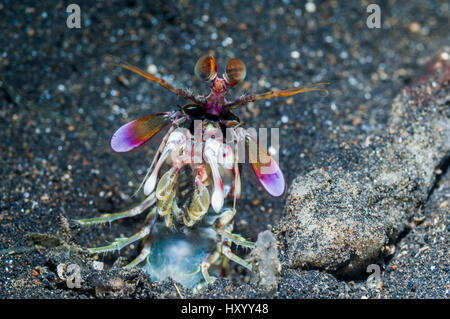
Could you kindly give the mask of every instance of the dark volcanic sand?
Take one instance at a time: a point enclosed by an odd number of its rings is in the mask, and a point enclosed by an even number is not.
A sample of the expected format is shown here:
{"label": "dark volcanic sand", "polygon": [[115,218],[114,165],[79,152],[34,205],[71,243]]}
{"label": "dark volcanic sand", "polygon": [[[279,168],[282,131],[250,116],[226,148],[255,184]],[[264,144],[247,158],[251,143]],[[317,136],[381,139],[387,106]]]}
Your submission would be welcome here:
{"label": "dark volcanic sand", "polygon": [[[241,58],[247,64],[247,80],[230,94],[235,96],[323,81],[331,82],[329,96],[325,98],[313,93],[291,98],[262,101],[238,112],[242,120],[254,127],[280,127],[280,164],[289,186],[295,177],[322,167],[329,157],[336,155],[352,160],[352,154],[340,155],[345,144],[362,144],[367,135],[383,131],[389,120],[392,99],[405,87],[415,83],[428,63],[439,55],[449,43],[449,4],[445,1],[382,1],[382,29],[369,29],[365,26],[367,2],[316,1],[314,6],[294,1],[285,1],[268,6],[253,1],[203,2],[156,1],[148,6],[144,1],[78,2],[82,12],[82,29],[66,28],[65,1],[49,1],[36,5],[34,1],[3,1],[0,5],[0,174],[0,298],[14,298],[178,297],[172,282],[152,283],[140,272],[115,269],[101,272],[92,270],[92,258],[74,249],[69,251],[60,249],[69,246],[94,247],[134,233],[142,222],[140,217],[82,230],[72,226],[71,220],[96,216],[103,212],[114,212],[133,204],[137,198],[130,198],[144,175],[154,153],[155,145],[147,145],[129,154],[114,154],[108,147],[109,137],[121,124],[143,115],[172,109],[183,102],[163,89],[129,72],[105,68],[100,59],[107,52],[144,68],[155,65],[159,74],[176,86],[189,87],[206,94],[207,85],[194,79],[193,67],[199,56],[212,52],[221,68],[231,56]],[[416,297],[449,298],[448,243],[449,175],[446,162],[438,181],[424,206],[424,221],[395,242],[396,250],[382,274],[383,286],[372,290],[366,288],[364,276],[344,281],[320,270],[288,269],[284,264],[276,296],[283,298],[321,297],[328,298],[388,297],[393,298]],[[271,199],[245,174],[244,195],[238,206],[235,230],[252,240],[270,225],[277,225],[283,214],[285,200]],[[198,297],[261,297],[255,286],[241,283],[250,276],[239,267],[234,267],[230,280],[220,279]],[[56,266],[61,263],[82,265],[83,283],[81,289],[70,290],[58,277]],[[109,267],[119,255],[98,256]],[[125,248],[120,255],[130,260],[138,250]],[[182,289],[183,295],[190,296],[190,292]],[[47,235],[33,237],[33,232]]]}

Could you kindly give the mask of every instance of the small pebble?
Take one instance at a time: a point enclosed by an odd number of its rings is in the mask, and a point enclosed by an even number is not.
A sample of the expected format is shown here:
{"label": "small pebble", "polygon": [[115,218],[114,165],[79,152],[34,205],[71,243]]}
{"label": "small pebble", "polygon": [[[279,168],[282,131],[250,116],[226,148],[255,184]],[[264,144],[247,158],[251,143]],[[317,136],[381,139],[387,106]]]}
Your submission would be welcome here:
{"label": "small pebble", "polygon": [[153,64],[149,65],[147,68],[147,72],[151,74],[156,75],[158,71],[157,68],[157,66]]}
{"label": "small pebble", "polygon": [[417,22],[412,22],[409,26],[409,30],[414,33],[416,33],[420,31],[421,27],[419,23]]}
{"label": "small pebble", "polygon": [[315,6],[314,2],[307,2],[305,6],[305,10],[310,13],[312,13],[316,11],[316,4]]}
{"label": "small pebble", "polygon": [[298,59],[300,57],[300,53],[297,51],[292,51],[291,54],[291,58],[296,59]]}

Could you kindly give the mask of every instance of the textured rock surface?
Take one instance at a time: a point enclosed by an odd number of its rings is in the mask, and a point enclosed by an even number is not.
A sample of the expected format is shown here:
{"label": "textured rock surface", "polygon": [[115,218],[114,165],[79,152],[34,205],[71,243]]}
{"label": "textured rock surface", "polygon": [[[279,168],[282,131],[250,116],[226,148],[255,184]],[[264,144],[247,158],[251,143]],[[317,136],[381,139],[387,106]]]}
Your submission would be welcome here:
{"label": "textured rock surface", "polygon": [[387,295],[396,295],[400,297],[432,298],[441,297],[450,298],[450,292],[449,278],[450,262],[450,170],[447,169],[446,175],[440,177],[440,182],[434,190],[425,207],[423,219],[416,220],[411,231],[402,240],[393,252],[382,278],[383,286],[383,292]]}
{"label": "textured rock surface", "polygon": [[390,120],[386,130],[378,135],[368,135],[362,148],[357,150],[357,156],[344,168],[340,160],[295,179],[290,189],[285,214],[277,231],[279,239],[284,245],[284,261],[292,268],[298,267],[325,270],[344,277],[358,277],[365,272],[367,265],[381,261],[387,244],[395,243],[398,237],[413,219],[423,216],[423,207],[436,180],[436,171],[448,158],[450,150],[450,97],[448,88],[450,80],[450,67],[447,60],[439,60],[430,66],[437,73],[416,87],[403,90],[393,103]]}

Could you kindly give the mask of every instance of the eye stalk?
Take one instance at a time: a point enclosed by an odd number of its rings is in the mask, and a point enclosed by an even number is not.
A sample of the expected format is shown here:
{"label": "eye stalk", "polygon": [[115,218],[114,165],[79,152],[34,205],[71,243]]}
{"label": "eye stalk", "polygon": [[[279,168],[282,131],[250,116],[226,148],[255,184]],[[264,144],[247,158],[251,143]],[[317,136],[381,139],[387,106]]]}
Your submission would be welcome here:
{"label": "eye stalk", "polygon": [[225,73],[224,72],[223,77],[227,84],[231,86],[234,86],[238,84],[244,80],[246,75],[246,67],[244,63],[239,59],[232,59],[227,62]]}
{"label": "eye stalk", "polygon": [[200,57],[196,64],[194,70],[196,77],[202,81],[213,81],[217,74],[217,66],[214,57],[205,55],[207,56]]}

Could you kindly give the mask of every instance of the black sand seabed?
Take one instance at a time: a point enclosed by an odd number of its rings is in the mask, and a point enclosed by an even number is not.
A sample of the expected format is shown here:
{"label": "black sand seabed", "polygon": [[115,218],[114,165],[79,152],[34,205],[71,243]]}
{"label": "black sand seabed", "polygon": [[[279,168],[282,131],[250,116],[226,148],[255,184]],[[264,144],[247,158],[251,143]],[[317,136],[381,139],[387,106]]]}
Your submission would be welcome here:
{"label": "black sand seabed", "polygon": [[[230,57],[238,57],[247,64],[247,81],[232,91],[232,96],[322,81],[331,81],[329,97],[312,94],[257,103],[239,112],[241,119],[254,127],[280,127],[280,165],[290,186],[295,178],[327,166],[329,158],[339,158],[339,165],[349,168],[368,138],[382,134],[389,122],[393,99],[406,87],[413,87],[436,61],[441,61],[440,89],[430,89],[448,107],[448,77],[450,5],[445,1],[381,1],[382,29],[367,29],[366,24],[366,2],[315,1],[314,5],[293,1],[273,2],[268,6],[253,1],[207,2],[154,1],[148,6],[144,1],[78,2],[82,11],[82,29],[67,29],[65,2],[3,1],[0,5],[0,227],[0,298],[93,298],[98,297],[179,298],[173,282],[153,283],[139,270],[128,271],[110,267],[119,255],[89,256],[78,248],[98,246],[119,237],[134,233],[142,222],[141,218],[120,221],[111,225],[79,230],[70,222],[76,218],[97,216],[102,212],[115,212],[134,203],[133,194],[154,154],[154,146],[148,145],[128,155],[113,154],[108,147],[109,137],[120,125],[142,115],[172,109],[182,102],[173,95],[133,74],[103,66],[100,58],[107,53],[119,56],[141,67],[156,66],[158,73],[177,86],[190,87],[199,92],[207,92],[207,86],[193,78],[193,67],[199,56],[213,52],[221,68]],[[376,262],[382,264],[381,283],[372,288],[366,282],[364,273],[342,276],[331,268],[295,265],[280,251],[282,269],[277,288],[271,298],[449,298],[448,222],[450,185],[448,166],[448,146],[443,145],[428,195],[417,203],[418,215],[411,218],[402,233],[396,235]],[[270,225],[275,229],[283,216],[286,199],[271,199],[247,177],[235,224],[236,231],[253,240]],[[257,286],[248,283],[250,274],[235,266],[229,279],[222,279],[195,297],[208,298],[224,297],[241,298],[266,296]],[[57,266],[63,264],[80,264],[83,281],[80,289],[71,289],[59,278]],[[138,250],[125,248],[120,255],[129,261]],[[106,271],[93,270],[94,257],[105,263]],[[189,297],[192,293],[180,287],[182,295]],[[448,123],[448,112],[444,114],[443,123]]]}

